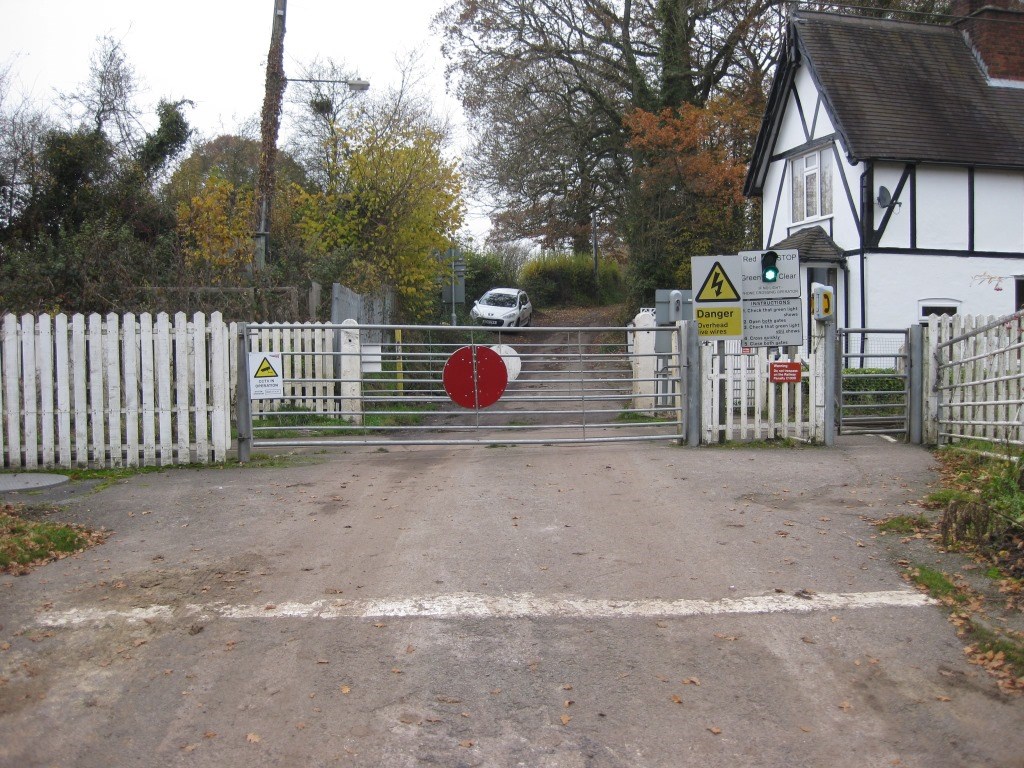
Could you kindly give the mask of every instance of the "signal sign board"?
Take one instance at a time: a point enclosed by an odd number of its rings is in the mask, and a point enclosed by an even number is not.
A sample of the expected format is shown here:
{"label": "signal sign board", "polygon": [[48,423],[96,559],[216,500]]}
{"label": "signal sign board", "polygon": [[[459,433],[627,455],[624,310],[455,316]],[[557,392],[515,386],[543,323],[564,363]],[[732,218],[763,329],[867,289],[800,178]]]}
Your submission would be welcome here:
{"label": "signal sign board", "polygon": [[744,301],[743,330],[742,339],[743,345],[752,347],[797,346],[803,343],[801,302],[799,298]]}
{"label": "signal sign board", "polygon": [[744,251],[739,254],[741,261],[741,294],[745,300],[764,299],[795,298],[801,297],[799,259],[798,251],[794,249],[773,251],[778,255],[777,264],[779,271],[777,279],[773,282],[764,282],[762,278],[762,267],[761,256],[766,251]]}

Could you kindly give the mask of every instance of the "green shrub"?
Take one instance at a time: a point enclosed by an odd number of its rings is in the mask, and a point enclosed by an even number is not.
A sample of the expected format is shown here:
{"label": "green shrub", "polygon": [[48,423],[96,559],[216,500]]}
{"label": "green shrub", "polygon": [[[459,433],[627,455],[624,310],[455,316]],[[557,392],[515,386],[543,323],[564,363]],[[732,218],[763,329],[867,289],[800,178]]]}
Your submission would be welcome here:
{"label": "green shrub", "polygon": [[621,300],[623,287],[620,268],[616,262],[608,260],[598,260],[598,285],[594,286],[594,264],[592,256],[585,254],[570,254],[548,253],[527,262],[522,271],[521,285],[530,295],[534,306],[573,305],[582,306],[615,303]]}
{"label": "green shrub", "polygon": [[[857,411],[861,414],[890,415],[896,413],[905,406],[905,380],[891,368],[845,368],[843,372],[842,388],[844,402],[849,405],[861,406]],[[875,408],[866,408],[862,406],[878,406]]]}

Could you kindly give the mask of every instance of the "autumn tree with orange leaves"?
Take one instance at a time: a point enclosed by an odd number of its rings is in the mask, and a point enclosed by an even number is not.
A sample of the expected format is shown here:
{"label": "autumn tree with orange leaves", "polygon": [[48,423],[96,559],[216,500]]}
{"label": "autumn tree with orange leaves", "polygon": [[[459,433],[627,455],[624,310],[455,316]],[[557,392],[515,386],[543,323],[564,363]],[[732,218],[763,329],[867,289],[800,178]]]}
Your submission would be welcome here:
{"label": "autumn tree with orange leaves", "polygon": [[[644,159],[634,174],[633,215],[626,218],[631,243],[660,245],[660,253],[653,248],[634,249],[634,265],[658,285],[690,286],[689,255],[734,252],[756,235],[757,217],[751,202],[744,199],[742,192],[747,156],[759,117],[744,100],[724,95],[701,107],[688,104],[654,113],[637,109],[625,116],[624,123],[631,137],[626,147]],[[636,263],[646,252],[654,256],[645,266]]]}

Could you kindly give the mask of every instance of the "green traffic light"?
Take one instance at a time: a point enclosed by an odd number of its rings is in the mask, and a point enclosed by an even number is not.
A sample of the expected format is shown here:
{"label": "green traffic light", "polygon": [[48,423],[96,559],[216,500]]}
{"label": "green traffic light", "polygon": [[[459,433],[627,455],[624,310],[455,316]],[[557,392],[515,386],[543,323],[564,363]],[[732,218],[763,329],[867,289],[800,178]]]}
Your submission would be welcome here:
{"label": "green traffic light", "polygon": [[779,269],[777,265],[778,255],[775,251],[766,251],[761,256],[762,281],[768,283],[773,283],[777,281],[779,276]]}

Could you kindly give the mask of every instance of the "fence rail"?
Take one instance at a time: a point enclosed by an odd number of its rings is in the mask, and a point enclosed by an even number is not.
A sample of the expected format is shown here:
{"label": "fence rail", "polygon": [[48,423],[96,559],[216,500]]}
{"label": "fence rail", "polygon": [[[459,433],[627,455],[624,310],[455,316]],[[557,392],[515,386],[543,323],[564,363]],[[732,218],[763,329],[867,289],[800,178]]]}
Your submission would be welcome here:
{"label": "fence rail", "polygon": [[931,317],[928,324],[931,368],[931,395],[928,400],[930,433],[925,435],[928,441],[940,444],[973,439],[1019,446],[1024,442],[1024,311],[1003,318],[971,316]]}

